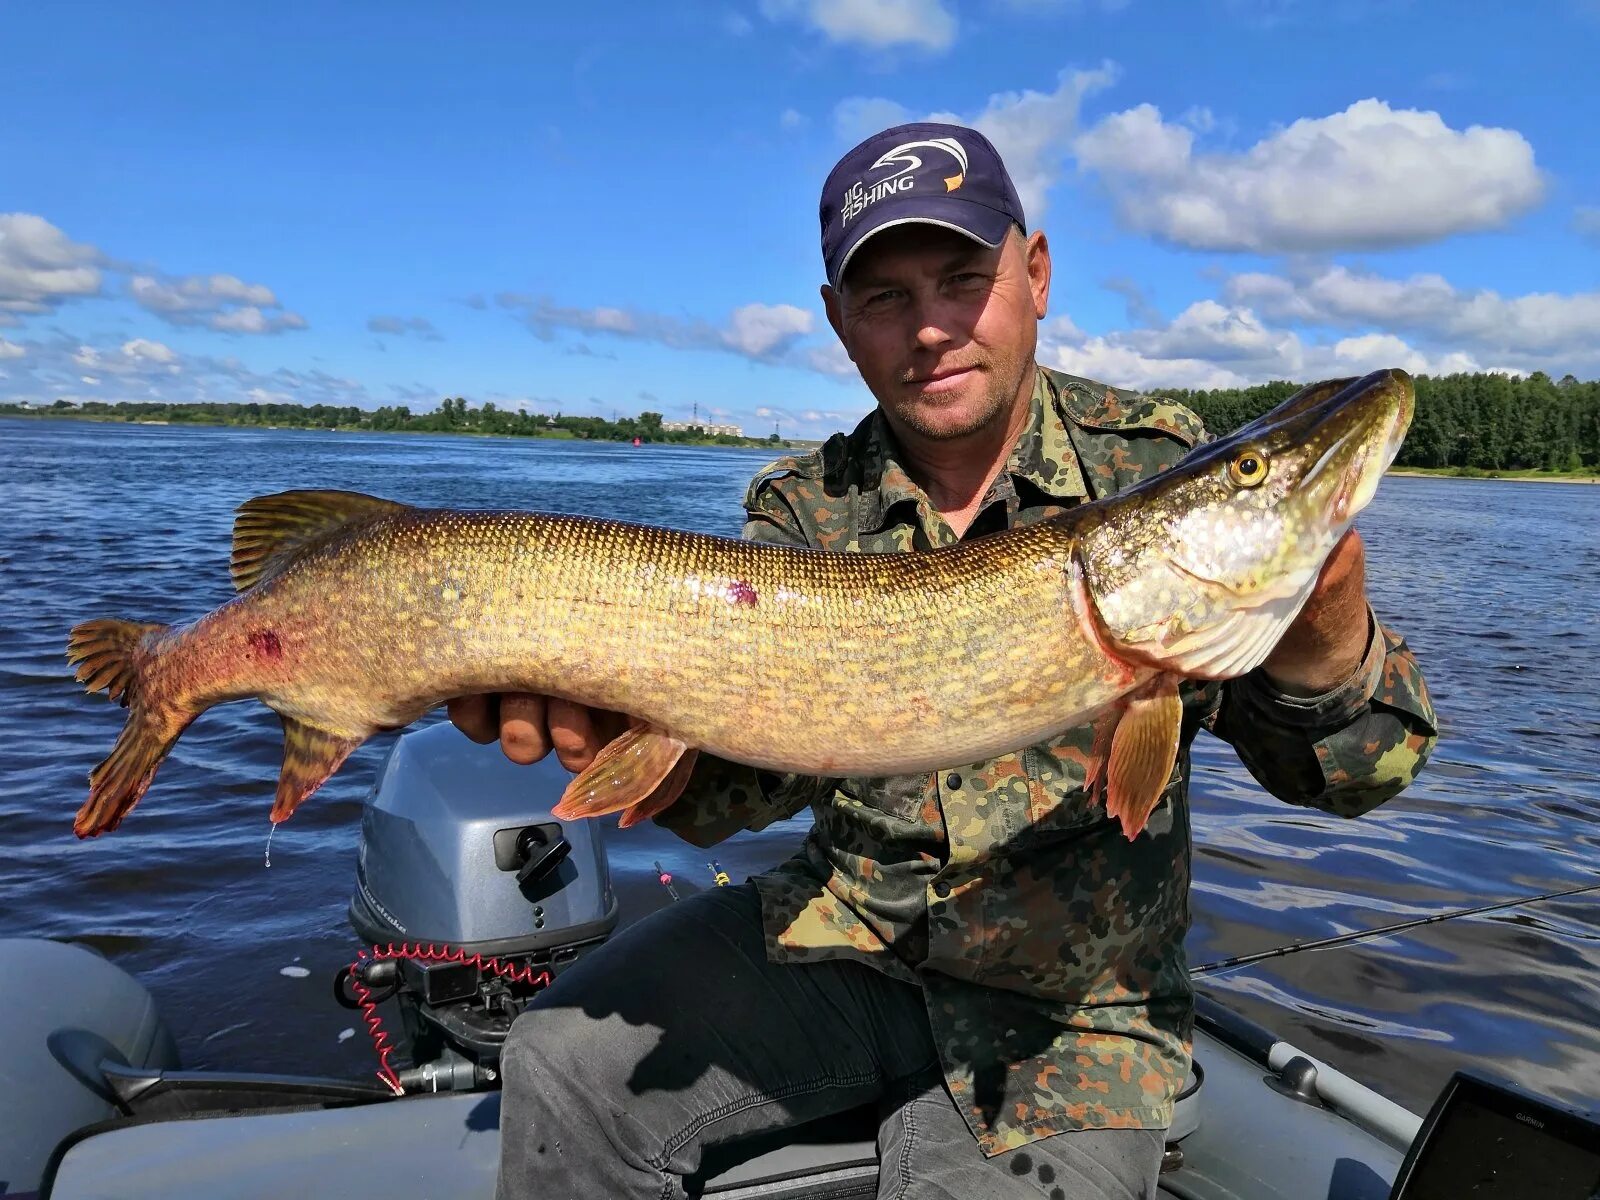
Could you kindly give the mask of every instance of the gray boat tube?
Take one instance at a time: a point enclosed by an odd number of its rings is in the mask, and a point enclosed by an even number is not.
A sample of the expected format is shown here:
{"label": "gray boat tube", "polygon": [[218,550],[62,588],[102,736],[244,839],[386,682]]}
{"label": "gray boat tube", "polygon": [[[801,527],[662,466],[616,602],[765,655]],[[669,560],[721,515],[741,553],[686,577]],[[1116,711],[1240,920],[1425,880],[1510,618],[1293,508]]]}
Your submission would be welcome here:
{"label": "gray boat tube", "polygon": [[1423,1118],[1287,1041],[1282,1040],[1265,1027],[1229,1009],[1208,995],[1196,994],[1196,1019],[1212,1034],[1227,1045],[1261,1064],[1271,1074],[1278,1077],[1281,1088],[1308,1100],[1313,1098],[1392,1148],[1404,1152],[1414,1140],[1421,1127]]}
{"label": "gray boat tube", "polygon": [[32,938],[0,938],[0,1014],[5,1030],[4,1052],[0,1054],[0,1189],[6,1196],[31,1194],[38,1189],[50,1155],[59,1141],[78,1129],[110,1118],[122,1111],[99,1068],[104,1060],[136,1068],[170,1069],[179,1066],[176,1046],[148,990],[130,975],[85,946]]}

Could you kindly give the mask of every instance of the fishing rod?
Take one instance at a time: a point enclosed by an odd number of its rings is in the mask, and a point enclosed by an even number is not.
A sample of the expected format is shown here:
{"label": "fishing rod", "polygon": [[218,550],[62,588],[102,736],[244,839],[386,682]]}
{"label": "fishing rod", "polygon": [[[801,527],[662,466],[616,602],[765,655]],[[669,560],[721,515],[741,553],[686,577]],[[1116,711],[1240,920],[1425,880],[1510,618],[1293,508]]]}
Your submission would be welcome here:
{"label": "fishing rod", "polygon": [[1241,955],[1191,967],[1190,976],[1204,975],[1305,951],[1313,951],[1375,939],[1423,926],[1527,904],[1600,891],[1600,882],[1534,896],[1522,897],[1413,919],[1384,926],[1304,942],[1294,943],[1259,952]]}

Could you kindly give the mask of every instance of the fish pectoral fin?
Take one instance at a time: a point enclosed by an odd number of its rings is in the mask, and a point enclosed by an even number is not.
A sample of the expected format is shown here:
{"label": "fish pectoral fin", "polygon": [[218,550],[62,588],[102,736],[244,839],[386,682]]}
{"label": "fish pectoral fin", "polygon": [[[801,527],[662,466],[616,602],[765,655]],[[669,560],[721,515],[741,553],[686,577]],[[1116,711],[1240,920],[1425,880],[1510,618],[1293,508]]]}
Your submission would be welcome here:
{"label": "fish pectoral fin", "polygon": [[284,821],[337,770],[351,753],[365,741],[365,737],[349,737],[333,733],[295,718],[280,714],[284,730],[284,756],[275,800],[270,819],[274,825]]}
{"label": "fish pectoral fin", "polygon": [[681,761],[694,755],[685,742],[650,726],[640,725],[628,730],[603,748],[590,766],[578,774],[569,784],[551,814],[564,821],[605,815],[649,802],[656,805],[655,792],[676,783],[676,789],[669,798],[650,810],[650,814],[660,811],[678,797],[687,781],[688,770],[677,771]]}
{"label": "fish pectoral fin", "polygon": [[239,506],[233,528],[230,573],[236,590],[241,592],[277,574],[306,551],[354,523],[406,510],[406,505],[356,492],[329,490],[297,490],[256,497]]}
{"label": "fish pectoral fin", "polygon": [[1132,840],[1144,829],[1170,778],[1178,750],[1183,709],[1177,688],[1177,676],[1162,676],[1128,702],[1112,736],[1106,783],[1106,814],[1120,821],[1127,839]]}

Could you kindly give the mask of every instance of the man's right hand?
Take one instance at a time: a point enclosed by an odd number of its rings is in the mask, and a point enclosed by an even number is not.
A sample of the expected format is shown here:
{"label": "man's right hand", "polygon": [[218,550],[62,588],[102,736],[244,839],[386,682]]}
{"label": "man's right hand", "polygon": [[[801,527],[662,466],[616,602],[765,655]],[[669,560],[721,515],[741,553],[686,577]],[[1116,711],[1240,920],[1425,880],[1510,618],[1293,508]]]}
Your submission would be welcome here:
{"label": "man's right hand", "polygon": [[576,773],[587,768],[602,747],[627,730],[630,719],[624,714],[593,708],[558,698],[525,693],[460,696],[447,702],[447,715],[453,724],[476,743],[487,744],[498,739],[507,758],[522,765],[539,761],[554,749],[563,767]]}

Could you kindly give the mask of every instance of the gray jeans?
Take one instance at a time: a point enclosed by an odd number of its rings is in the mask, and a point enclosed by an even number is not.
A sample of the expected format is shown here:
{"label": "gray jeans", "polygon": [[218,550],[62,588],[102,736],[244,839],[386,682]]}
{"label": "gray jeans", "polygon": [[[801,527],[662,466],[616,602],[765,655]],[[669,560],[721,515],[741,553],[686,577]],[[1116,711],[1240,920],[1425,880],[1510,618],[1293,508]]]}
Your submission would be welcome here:
{"label": "gray jeans", "polygon": [[499,1200],[674,1200],[685,1195],[682,1180],[698,1168],[704,1147],[875,1103],[879,1111],[879,1200],[927,1200],[978,1197],[1060,1200],[1153,1200],[1164,1139],[1160,1131],[1104,1130],[1065,1132],[986,1160],[945,1089],[920,990],[853,961],[780,966],[767,961],[757,893],[748,884],[707,890],[655,913],[568,969],[513,1025],[503,1055]]}

